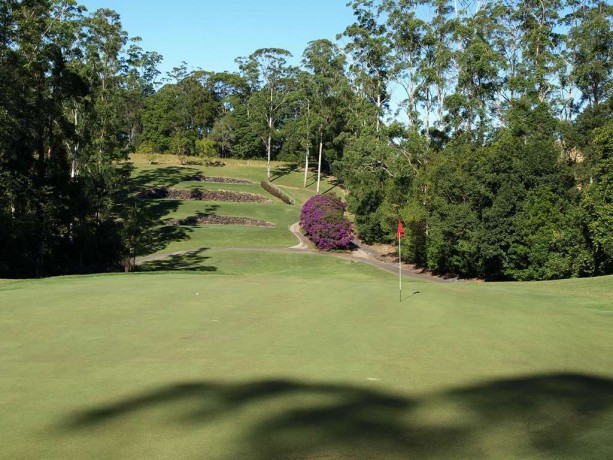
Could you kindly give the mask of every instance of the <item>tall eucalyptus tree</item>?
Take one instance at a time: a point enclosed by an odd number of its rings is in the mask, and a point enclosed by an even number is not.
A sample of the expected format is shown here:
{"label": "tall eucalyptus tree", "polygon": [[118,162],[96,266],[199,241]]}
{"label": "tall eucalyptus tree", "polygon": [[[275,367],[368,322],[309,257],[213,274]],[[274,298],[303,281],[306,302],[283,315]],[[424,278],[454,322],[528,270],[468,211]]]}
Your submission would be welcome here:
{"label": "tall eucalyptus tree", "polygon": [[569,5],[571,10],[565,18],[565,22],[569,27],[567,46],[570,51],[570,57],[572,64],[571,78],[581,92],[582,101],[593,107],[604,101],[613,93],[613,5],[600,0],[570,0]]}
{"label": "tall eucalyptus tree", "polygon": [[319,194],[324,144],[326,137],[331,143],[338,134],[337,130],[342,129],[341,97],[346,90],[348,84],[345,74],[345,57],[337,46],[328,40],[317,40],[309,43],[303,54],[303,64],[310,73],[310,99],[312,103],[307,112],[312,122],[312,126],[316,128],[316,134],[318,141],[318,159],[317,190]]}
{"label": "tall eucalyptus tree", "polygon": [[372,0],[354,0],[350,5],[354,11],[355,22],[349,26],[336,38],[348,40],[344,48],[351,58],[349,66],[352,76],[354,91],[358,96],[356,102],[361,102],[361,104],[352,105],[353,109],[352,113],[356,127],[363,128],[370,125],[374,121],[375,131],[379,131],[382,117],[389,102],[389,96],[388,85],[392,68],[392,64],[390,60],[390,44],[386,37],[386,26],[379,21],[379,14]]}
{"label": "tall eucalyptus tree", "polygon": [[286,108],[290,96],[292,79],[296,70],[288,65],[287,60],[292,56],[289,51],[277,48],[263,48],[256,51],[246,58],[240,58],[236,60],[244,77],[251,85],[254,90],[248,102],[256,122],[255,126],[266,148],[267,158],[267,176],[270,180],[270,163],[272,155],[272,142],[275,129],[279,121],[282,110]]}

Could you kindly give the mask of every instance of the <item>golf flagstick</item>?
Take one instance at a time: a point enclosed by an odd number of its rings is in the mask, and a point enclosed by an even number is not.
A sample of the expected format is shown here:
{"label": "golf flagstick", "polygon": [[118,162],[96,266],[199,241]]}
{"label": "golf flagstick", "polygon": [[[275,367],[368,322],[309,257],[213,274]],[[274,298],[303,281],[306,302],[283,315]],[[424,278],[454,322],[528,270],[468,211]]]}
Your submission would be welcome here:
{"label": "golf flagstick", "polygon": [[399,297],[400,303],[402,300],[402,285],[401,266],[401,252],[400,237],[398,241],[399,263],[398,261],[399,279]]}
{"label": "golf flagstick", "polygon": [[404,229],[401,222],[399,220],[398,222],[397,234],[398,244],[398,251],[399,255],[398,260],[399,285],[399,299],[401,303],[402,301],[402,285],[401,262],[401,237],[402,237],[404,233]]}

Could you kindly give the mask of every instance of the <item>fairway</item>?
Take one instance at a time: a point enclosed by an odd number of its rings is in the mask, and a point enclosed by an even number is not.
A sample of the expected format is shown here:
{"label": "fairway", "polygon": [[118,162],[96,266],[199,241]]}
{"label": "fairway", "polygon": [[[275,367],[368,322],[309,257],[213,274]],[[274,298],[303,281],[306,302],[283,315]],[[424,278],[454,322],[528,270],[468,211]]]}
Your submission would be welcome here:
{"label": "fairway", "polygon": [[425,458],[609,458],[613,451],[613,277],[540,283],[437,283],[405,279],[406,298],[399,304],[396,277],[366,265],[319,255],[227,250],[203,252],[205,272],[167,272],[70,277],[0,283],[0,409],[0,458]]}

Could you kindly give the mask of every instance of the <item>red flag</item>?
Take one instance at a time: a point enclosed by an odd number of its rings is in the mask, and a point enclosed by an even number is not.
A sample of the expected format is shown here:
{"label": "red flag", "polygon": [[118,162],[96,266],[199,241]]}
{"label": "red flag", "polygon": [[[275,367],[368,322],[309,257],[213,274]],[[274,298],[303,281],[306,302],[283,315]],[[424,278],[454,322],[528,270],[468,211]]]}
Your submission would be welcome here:
{"label": "red flag", "polygon": [[400,240],[400,239],[404,234],[404,229],[402,224],[399,220],[398,222],[397,233],[397,239]]}

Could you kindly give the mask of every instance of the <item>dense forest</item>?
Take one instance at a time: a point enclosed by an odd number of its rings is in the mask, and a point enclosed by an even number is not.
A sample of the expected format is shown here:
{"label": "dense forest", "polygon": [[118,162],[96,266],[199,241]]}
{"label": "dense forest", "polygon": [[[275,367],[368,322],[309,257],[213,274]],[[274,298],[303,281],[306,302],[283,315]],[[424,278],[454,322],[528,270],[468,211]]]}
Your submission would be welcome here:
{"label": "dense forest", "polygon": [[406,260],[439,273],[490,279],[548,279],[613,273],[613,5],[595,0],[458,1],[438,0],[357,0],[349,4],[355,19],[334,41],[316,39],[308,44],[297,67],[287,49],[265,48],[236,59],[239,72],[212,72],[181,65],[162,79],[157,69],[161,55],[143,50],[122,28],[119,15],[107,9],[90,13],[70,0],[7,0],[0,7],[0,276],[35,276],[116,268],[133,253],[147,214],[125,189],[129,168],[122,163],[130,152],[176,154],[186,162],[191,157],[263,158],[290,161],[334,175],[348,188],[348,210],[355,215],[357,233],[365,242],[391,242],[399,218],[408,230],[402,245]]}
{"label": "dense forest", "polygon": [[0,277],[18,277],[117,269],[132,252],[134,237],[138,232],[141,211],[139,205],[129,199],[126,178],[131,172],[119,164],[134,147],[141,125],[141,113],[147,97],[154,93],[160,55],[143,51],[138,45],[138,39],[130,39],[122,28],[118,13],[103,9],[89,14],[73,1],[9,0],[0,3]]}

